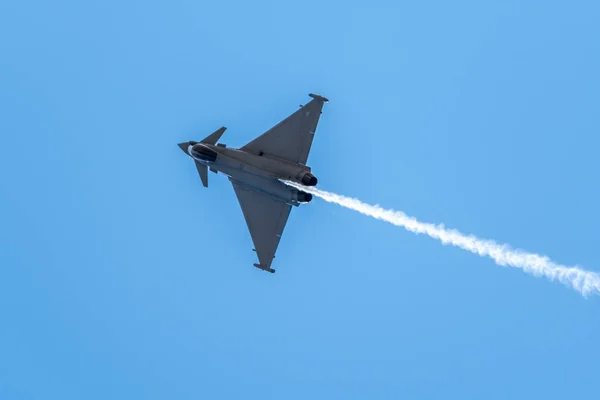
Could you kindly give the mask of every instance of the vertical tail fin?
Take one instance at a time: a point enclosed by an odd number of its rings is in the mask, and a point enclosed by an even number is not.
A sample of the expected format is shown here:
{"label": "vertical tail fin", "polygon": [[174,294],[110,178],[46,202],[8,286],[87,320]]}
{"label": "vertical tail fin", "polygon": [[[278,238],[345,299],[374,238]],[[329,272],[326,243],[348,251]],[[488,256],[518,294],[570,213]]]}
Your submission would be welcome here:
{"label": "vertical tail fin", "polygon": [[225,127],[221,127],[210,135],[206,137],[206,138],[202,140],[202,143],[214,145],[216,144],[227,128]]}
{"label": "vertical tail fin", "polygon": [[204,187],[208,187],[208,167],[205,165],[198,162],[195,162],[196,166],[197,169]]}

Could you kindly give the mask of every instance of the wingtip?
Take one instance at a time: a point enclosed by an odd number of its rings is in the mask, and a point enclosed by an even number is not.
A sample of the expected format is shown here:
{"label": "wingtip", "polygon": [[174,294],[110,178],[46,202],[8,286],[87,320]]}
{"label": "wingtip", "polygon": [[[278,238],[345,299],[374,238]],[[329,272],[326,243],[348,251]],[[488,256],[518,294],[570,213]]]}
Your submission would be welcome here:
{"label": "wingtip", "polygon": [[271,273],[275,273],[275,270],[269,267],[264,266],[260,264],[253,264],[255,267],[264,271],[270,272]]}
{"label": "wingtip", "polygon": [[309,93],[309,96],[317,100],[324,102],[328,102],[329,100],[327,98],[317,94],[311,93]]}

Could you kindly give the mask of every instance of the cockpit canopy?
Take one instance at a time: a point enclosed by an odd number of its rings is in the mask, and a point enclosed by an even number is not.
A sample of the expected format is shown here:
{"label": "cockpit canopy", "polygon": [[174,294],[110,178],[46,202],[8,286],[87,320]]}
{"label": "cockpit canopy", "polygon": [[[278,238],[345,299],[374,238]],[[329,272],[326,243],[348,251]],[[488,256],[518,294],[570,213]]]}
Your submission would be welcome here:
{"label": "cockpit canopy", "polygon": [[200,143],[198,143],[193,145],[191,152],[193,157],[203,161],[212,162],[216,161],[217,157],[217,152],[213,150],[205,145]]}

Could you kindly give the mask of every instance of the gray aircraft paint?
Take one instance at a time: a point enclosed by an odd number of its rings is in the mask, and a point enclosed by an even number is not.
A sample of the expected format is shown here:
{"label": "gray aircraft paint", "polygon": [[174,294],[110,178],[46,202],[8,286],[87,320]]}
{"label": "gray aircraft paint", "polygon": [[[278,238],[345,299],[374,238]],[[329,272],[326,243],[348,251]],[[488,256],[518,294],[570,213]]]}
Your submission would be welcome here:
{"label": "gray aircraft paint", "polygon": [[200,142],[189,142],[179,143],[179,148],[194,160],[204,186],[208,186],[208,170],[226,175],[232,183],[241,207],[259,259],[259,264],[254,264],[257,268],[270,272],[274,272],[271,265],[292,206],[298,206],[311,200],[313,195],[281,183],[281,179],[311,186],[316,185],[317,180],[306,163],[323,106],[327,99],[319,95],[309,94],[314,99],[266,132],[239,149],[229,148],[218,142],[226,128],[222,127]]}

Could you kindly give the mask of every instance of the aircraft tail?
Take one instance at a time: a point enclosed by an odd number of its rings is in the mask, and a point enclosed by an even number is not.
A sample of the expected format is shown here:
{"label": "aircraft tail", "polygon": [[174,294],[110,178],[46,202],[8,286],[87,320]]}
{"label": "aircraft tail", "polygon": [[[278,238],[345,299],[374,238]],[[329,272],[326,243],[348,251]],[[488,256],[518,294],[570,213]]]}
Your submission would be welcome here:
{"label": "aircraft tail", "polygon": [[206,144],[215,145],[223,134],[227,128],[225,127],[221,127],[210,135],[205,138],[200,142]]}
{"label": "aircraft tail", "polygon": [[197,169],[204,187],[208,187],[208,167],[205,165],[198,162],[195,162],[196,166]]}

